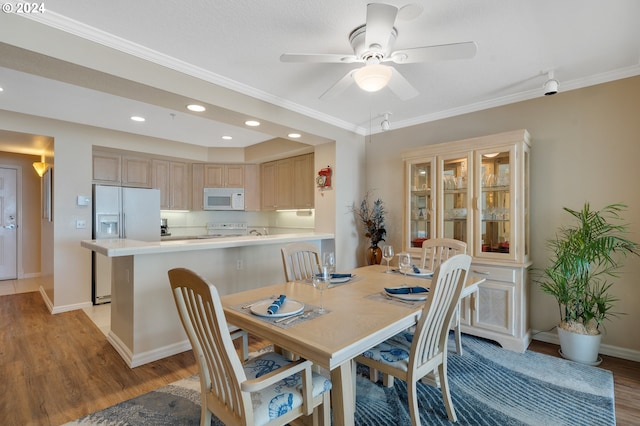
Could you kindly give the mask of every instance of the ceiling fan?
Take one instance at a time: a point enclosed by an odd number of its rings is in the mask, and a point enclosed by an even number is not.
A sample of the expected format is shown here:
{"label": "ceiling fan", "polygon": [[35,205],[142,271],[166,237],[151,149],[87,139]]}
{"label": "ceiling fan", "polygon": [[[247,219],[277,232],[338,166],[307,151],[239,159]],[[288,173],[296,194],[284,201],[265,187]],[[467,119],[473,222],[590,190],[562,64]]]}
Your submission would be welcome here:
{"label": "ceiling fan", "polygon": [[397,50],[393,50],[398,33],[394,25],[399,12],[411,5],[399,9],[392,5],[376,3],[367,4],[366,23],[356,28],[350,34],[348,38],[355,54],[306,54],[286,53],[281,55],[280,60],[284,62],[325,63],[365,63],[363,67],[349,71],[346,75],[320,96],[321,99],[333,98],[341,93],[355,81],[361,89],[372,92],[378,91],[387,85],[402,101],[416,96],[418,92],[394,67],[382,64],[389,62],[400,64],[471,58],[475,56],[477,47],[474,41],[440,45],[426,46]]}

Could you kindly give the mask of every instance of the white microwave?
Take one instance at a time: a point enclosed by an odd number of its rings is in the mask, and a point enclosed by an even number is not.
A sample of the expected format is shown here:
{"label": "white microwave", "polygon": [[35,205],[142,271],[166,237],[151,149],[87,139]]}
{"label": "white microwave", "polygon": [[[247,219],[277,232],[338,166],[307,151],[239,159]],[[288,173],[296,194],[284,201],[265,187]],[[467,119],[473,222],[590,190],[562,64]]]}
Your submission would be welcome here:
{"label": "white microwave", "polygon": [[204,210],[244,210],[245,206],[244,199],[244,188],[204,188],[204,195],[203,206]]}

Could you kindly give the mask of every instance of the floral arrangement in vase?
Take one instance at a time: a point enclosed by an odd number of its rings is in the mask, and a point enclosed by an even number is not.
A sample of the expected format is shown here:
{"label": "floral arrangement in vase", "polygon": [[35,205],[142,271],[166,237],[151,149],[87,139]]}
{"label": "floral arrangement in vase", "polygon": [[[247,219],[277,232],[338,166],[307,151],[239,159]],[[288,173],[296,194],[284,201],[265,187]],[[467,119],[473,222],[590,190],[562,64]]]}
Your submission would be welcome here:
{"label": "floral arrangement in vase", "polygon": [[370,193],[368,192],[360,204],[359,208],[352,207],[352,210],[358,217],[364,226],[365,236],[370,239],[371,243],[367,257],[370,264],[379,264],[381,261],[381,250],[378,246],[380,241],[385,241],[386,232],[385,225],[385,216],[386,212],[384,202],[379,198],[370,203]]}

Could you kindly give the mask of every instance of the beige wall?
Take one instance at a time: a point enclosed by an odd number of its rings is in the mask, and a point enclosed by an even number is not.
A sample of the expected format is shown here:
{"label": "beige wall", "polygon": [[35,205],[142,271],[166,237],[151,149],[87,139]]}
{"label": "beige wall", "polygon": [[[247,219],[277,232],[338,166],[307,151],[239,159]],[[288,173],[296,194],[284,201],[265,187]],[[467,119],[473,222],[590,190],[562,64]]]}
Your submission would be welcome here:
{"label": "beige wall", "polygon": [[[531,164],[531,227],[533,268],[544,267],[548,256],[544,242],[553,236],[557,227],[570,221],[562,206],[579,209],[586,200],[596,209],[610,203],[621,202],[630,206],[624,217],[631,226],[633,240],[640,242],[640,192],[636,186],[640,179],[640,119],[640,76],[528,101],[374,135],[366,146],[367,187],[383,198],[389,208],[388,229],[391,243],[400,247],[403,210],[401,151],[413,147],[468,138],[524,128],[530,131],[532,139]],[[603,344],[617,347],[618,354],[640,359],[640,282],[640,257],[629,258],[612,292],[620,299],[616,310],[627,313],[607,323]],[[541,293],[534,284],[531,291],[531,325],[534,330],[549,330],[559,321],[559,314],[554,299]]]}
{"label": "beige wall", "polygon": [[41,270],[40,245],[41,241],[40,222],[41,215],[40,202],[40,196],[41,180],[32,167],[32,163],[40,160],[40,156],[0,152],[0,166],[6,166],[17,169],[21,179],[21,191],[18,195],[21,205],[21,219],[18,223],[21,236],[19,246],[20,252],[18,256],[18,278],[39,276]]}

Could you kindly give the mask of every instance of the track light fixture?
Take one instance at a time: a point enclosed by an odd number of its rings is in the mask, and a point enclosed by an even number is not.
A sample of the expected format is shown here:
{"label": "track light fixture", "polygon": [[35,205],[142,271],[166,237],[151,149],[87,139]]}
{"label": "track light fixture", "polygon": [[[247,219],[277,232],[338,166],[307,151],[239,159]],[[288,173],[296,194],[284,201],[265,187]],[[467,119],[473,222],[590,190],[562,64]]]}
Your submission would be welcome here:
{"label": "track light fixture", "polygon": [[384,117],[382,122],[380,123],[382,132],[383,131],[388,131],[390,128],[389,115],[392,113],[386,112],[388,113],[384,113]]}
{"label": "track light fixture", "polygon": [[548,72],[548,80],[544,83],[543,88],[543,92],[545,96],[555,95],[558,91],[559,84],[557,80],[554,79],[554,73],[552,70]]}

